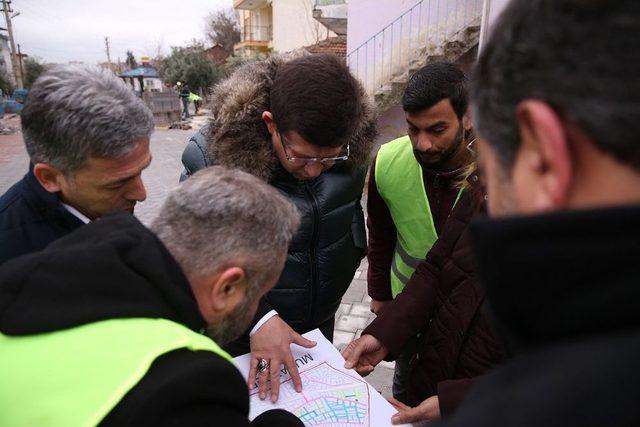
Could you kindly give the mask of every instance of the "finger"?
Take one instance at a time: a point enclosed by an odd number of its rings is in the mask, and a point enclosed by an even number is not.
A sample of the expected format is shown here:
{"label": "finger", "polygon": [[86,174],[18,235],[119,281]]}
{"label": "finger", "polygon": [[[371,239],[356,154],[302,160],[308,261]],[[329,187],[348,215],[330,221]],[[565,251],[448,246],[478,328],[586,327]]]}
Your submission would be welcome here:
{"label": "finger", "polygon": [[375,368],[372,365],[368,364],[364,364],[362,365],[357,365],[355,369],[357,373],[364,377],[372,373]]}
{"label": "finger", "polygon": [[293,357],[290,353],[285,362],[285,366],[291,377],[295,389],[299,394],[302,390],[302,383],[301,378]]}
{"label": "finger", "polygon": [[250,390],[252,390],[255,386],[256,382],[256,378],[257,366],[259,362],[260,361],[256,358],[252,358],[250,363],[250,367],[249,374],[247,380],[248,385]]}
{"label": "finger", "polygon": [[409,409],[410,407],[396,399],[392,397],[387,399],[390,404],[397,410],[399,411]]}
{"label": "finger", "polygon": [[259,396],[262,401],[266,398],[267,390],[267,381],[269,377],[269,370],[262,372],[258,372],[258,378]]}
{"label": "finger", "polygon": [[396,425],[397,424],[403,424],[417,422],[422,420],[421,412],[416,408],[408,408],[410,409],[403,410],[392,416],[392,424]]}
{"label": "finger", "polygon": [[315,347],[317,343],[304,337],[297,333],[294,333],[292,337],[292,342],[305,348],[310,348]]}
{"label": "finger", "polygon": [[270,366],[270,378],[271,396],[271,400],[274,404],[278,399],[279,395],[280,383],[280,368],[281,364],[280,361],[276,361],[276,360],[272,358]]}
{"label": "finger", "polygon": [[349,344],[345,349],[342,354],[345,359],[345,363],[344,367],[347,369],[352,369],[358,362],[361,354],[363,350],[363,346],[359,344],[361,344],[361,340],[357,339]]}

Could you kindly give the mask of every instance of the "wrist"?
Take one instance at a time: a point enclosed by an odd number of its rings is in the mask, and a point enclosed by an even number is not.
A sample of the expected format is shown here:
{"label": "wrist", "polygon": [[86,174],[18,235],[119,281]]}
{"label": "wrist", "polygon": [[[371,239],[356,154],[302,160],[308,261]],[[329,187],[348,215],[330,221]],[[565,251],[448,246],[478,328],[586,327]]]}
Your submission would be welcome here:
{"label": "wrist", "polygon": [[250,337],[257,333],[258,331],[261,327],[275,316],[279,315],[278,314],[275,310],[272,310],[267,313],[256,323],[252,329],[249,334]]}

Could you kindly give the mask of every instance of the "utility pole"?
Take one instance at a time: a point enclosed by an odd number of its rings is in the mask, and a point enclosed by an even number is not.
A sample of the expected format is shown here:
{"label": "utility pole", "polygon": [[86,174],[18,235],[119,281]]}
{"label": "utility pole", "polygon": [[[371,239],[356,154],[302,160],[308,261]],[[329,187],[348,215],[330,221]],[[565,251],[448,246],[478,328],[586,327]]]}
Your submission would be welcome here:
{"label": "utility pole", "polygon": [[113,68],[110,55],[109,39],[108,36],[105,36],[105,42],[107,58],[110,70],[113,71]]}
{"label": "utility pole", "polygon": [[20,45],[21,44],[17,44],[18,53],[18,57],[20,70],[21,76],[24,78],[25,75],[23,63],[23,56],[21,52]]}
{"label": "utility pole", "polygon": [[9,4],[12,2],[7,0],[2,0],[3,10],[5,17],[9,39],[11,47],[12,66],[17,88],[23,88],[23,84],[22,75],[20,72],[18,65],[18,61],[16,55],[16,48],[14,40],[11,18],[9,14],[10,12],[14,12],[9,10]]}

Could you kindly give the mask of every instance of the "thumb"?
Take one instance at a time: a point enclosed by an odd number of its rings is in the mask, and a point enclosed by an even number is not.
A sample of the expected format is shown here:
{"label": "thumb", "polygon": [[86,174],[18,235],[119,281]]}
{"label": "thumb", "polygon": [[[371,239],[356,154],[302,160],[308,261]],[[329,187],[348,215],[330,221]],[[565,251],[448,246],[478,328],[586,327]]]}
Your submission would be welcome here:
{"label": "thumb", "polygon": [[304,337],[297,333],[294,333],[292,337],[292,342],[305,348],[310,348],[315,347],[317,343]]}
{"label": "thumb", "polygon": [[415,422],[422,421],[421,413],[417,407],[415,408],[409,408],[401,411],[392,416],[392,425],[411,423]]}
{"label": "thumb", "polygon": [[345,363],[344,367],[347,369],[352,369],[356,365],[360,358],[360,356],[363,351],[363,347],[358,340],[357,340],[350,343],[345,349],[342,354],[345,359]]}

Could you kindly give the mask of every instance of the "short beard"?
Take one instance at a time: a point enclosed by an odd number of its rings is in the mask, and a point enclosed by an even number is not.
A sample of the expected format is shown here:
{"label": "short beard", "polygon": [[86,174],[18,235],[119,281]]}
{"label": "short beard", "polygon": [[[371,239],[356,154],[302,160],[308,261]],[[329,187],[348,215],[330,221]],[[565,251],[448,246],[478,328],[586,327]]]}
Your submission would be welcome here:
{"label": "short beard", "polygon": [[432,162],[426,162],[421,159],[420,152],[415,150],[414,151],[415,156],[418,160],[422,164],[431,168],[438,170],[456,155],[460,148],[463,142],[463,126],[459,119],[458,123],[459,125],[458,130],[454,138],[454,142],[452,144],[447,150],[443,152],[440,158]]}
{"label": "short beard", "polygon": [[235,310],[218,324],[207,328],[206,335],[215,341],[219,346],[223,346],[233,341],[241,336],[248,328],[254,316],[250,309],[252,298],[246,297],[245,298],[244,302]]}

